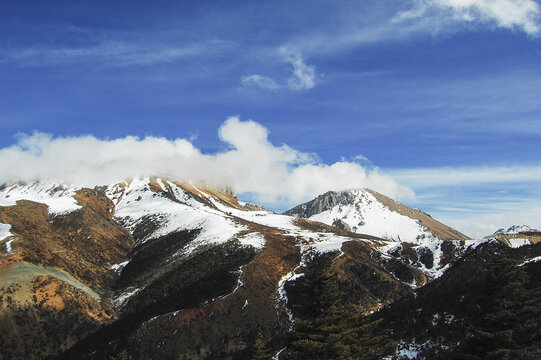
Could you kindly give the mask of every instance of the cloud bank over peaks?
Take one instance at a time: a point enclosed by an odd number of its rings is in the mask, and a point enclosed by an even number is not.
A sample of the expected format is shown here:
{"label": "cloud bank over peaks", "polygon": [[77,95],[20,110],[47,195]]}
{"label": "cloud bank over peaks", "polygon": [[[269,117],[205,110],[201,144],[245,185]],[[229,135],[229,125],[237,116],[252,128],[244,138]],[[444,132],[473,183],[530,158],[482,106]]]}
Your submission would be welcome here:
{"label": "cloud bank over peaks", "polygon": [[185,139],[171,139],[149,136],[142,138],[131,136],[114,139],[99,139],[93,136],[57,137],[38,132],[28,135],[20,135],[16,144],[0,150],[0,183],[49,179],[85,186],[105,185],[137,176],[159,176],[232,188],[240,194],[249,194],[251,199],[272,206],[286,207],[312,198],[329,190],[340,190],[350,188],[368,187],[397,199],[410,199],[414,197],[413,190],[399,184],[392,178],[379,172],[377,168],[366,168],[357,162],[342,160],[330,165],[320,163],[315,155],[298,151],[286,145],[276,146],[269,141],[267,128],[251,120],[243,121],[236,117],[230,117],[218,128],[219,139],[229,146],[227,150],[211,154],[202,153],[193,143]]}
{"label": "cloud bank over peaks", "polygon": [[411,9],[398,13],[394,20],[396,22],[400,22],[413,20],[431,23],[436,27],[444,26],[448,26],[450,22],[458,22],[487,24],[502,28],[514,30],[515,29],[520,30],[533,37],[538,37],[541,33],[541,6],[534,0],[415,0],[415,6]]}

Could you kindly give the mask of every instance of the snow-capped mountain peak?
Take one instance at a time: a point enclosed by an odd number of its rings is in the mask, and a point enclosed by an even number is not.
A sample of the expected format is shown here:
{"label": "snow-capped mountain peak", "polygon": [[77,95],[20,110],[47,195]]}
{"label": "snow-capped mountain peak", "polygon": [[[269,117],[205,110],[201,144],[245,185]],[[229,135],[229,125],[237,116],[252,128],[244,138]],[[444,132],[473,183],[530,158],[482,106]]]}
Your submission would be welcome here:
{"label": "snow-capped mountain peak", "polygon": [[533,228],[527,225],[514,225],[506,229],[502,228],[496,231],[493,235],[494,236],[500,234],[518,234],[522,232],[539,232],[539,230]]}
{"label": "snow-capped mountain peak", "polygon": [[383,238],[392,241],[419,243],[437,240],[466,240],[466,236],[435,220],[429,215],[418,209],[411,208],[374,191],[367,189],[354,189],[338,192],[330,191],[310,201],[285,212],[285,214],[297,216],[339,227],[357,233],[366,234]]}

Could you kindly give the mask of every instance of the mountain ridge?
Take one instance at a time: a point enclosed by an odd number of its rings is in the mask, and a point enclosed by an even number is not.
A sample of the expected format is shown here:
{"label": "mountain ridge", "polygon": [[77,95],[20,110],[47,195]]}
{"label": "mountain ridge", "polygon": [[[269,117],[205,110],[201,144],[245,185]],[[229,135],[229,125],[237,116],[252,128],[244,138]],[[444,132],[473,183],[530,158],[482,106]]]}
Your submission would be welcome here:
{"label": "mountain ridge", "polygon": [[[146,177],[89,189],[56,184],[18,184],[0,190],[0,221],[7,237],[0,240],[0,274],[11,266],[27,263],[52,269],[48,278],[40,278],[37,271],[30,281],[22,280],[9,287],[0,287],[0,315],[14,319],[7,332],[0,329],[0,339],[11,356],[22,356],[22,351],[30,351],[29,359],[57,355],[61,358],[102,359],[127,351],[133,358],[167,358],[182,354],[185,358],[198,359],[214,358],[219,355],[245,359],[252,358],[256,339],[260,336],[275,353],[287,346],[290,332],[296,330],[298,313],[295,308],[304,297],[298,291],[306,288],[305,277],[318,269],[325,257],[326,268],[337,277],[338,286],[346,295],[343,299],[365,316],[412,294],[422,287],[445,275],[455,262],[487,240],[443,240],[434,235],[400,241],[338,227],[322,222],[281,214],[241,202],[229,191],[156,177]],[[392,220],[397,216],[406,217],[398,212],[421,214],[377,193],[365,191],[365,205],[376,206]],[[54,323],[59,304],[66,304],[64,325]],[[38,327],[34,333],[28,323],[56,324],[57,329]],[[61,269],[75,280],[53,276],[56,268]],[[85,286],[100,295],[97,300],[80,289]],[[27,335],[23,341],[10,335],[24,331]],[[28,347],[31,342],[42,343],[47,342],[48,346]],[[407,224],[421,225],[407,216]],[[386,203],[398,210],[392,215]],[[32,310],[35,315],[22,311],[24,307]],[[85,313],[79,309],[94,309]]]}

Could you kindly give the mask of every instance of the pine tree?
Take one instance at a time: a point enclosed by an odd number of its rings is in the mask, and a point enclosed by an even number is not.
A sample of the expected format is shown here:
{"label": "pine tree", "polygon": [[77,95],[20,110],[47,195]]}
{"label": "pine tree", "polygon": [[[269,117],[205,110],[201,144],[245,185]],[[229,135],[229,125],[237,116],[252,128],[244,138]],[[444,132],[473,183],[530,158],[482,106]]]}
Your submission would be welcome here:
{"label": "pine tree", "polygon": [[112,360],[131,360],[132,358],[126,351],[125,349],[115,356],[110,356],[109,359]]}
{"label": "pine tree", "polygon": [[342,294],[339,289],[337,279],[335,275],[328,271],[324,271],[321,275],[314,280],[307,280],[312,282],[310,287],[313,294],[311,306],[314,313],[313,319],[307,320],[296,319],[296,332],[293,340],[290,345],[290,357],[293,359],[304,359],[308,358],[327,359],[347,359],[351,356],[349,347],[343,341],[345,331],[352,325],[348,323],[345,309],[341,304]]}
{"label": "pine tree", "polygon": [[268,349],[266,348],[265,343],[263,337],[261,333],[259,333],[254,346],[254,352],[253,359],[256,360],[268,360],[271,356],[271,355]]}
{"label": "pine tree", "polygon": [[324,360],[337,359],[343,360],[354,359],[378,359],[391,352],[395,348],[394,343],[388,336],[375,333],[380,321],[373,321],[360,312],[356,306],[343,304],[343,294],[340,289],[337,276],[329,271],[325,270],[316,276],[305,279],[305,284],[310,301],[305,305],[310,308],[310,312],[313,316],[307,320],[296,319],[296,330],[288,347],[290,359],[320,359]]}

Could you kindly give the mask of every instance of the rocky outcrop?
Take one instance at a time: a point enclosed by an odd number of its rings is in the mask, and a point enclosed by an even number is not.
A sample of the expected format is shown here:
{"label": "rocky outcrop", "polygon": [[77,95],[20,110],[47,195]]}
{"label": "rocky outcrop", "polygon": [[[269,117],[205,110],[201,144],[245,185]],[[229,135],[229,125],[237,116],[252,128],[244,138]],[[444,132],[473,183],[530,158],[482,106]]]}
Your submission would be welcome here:
{"label": "rocky outcrop", "polygon": [[331,209],[338,205],[346,205],[354,203],[355,197],[351,191],[343,191],[339,192],[333,191],[329,191],[308,202],[304,203],[284,212],[285,215],[298,216],[304,218],[309,218],[314,215]]}

